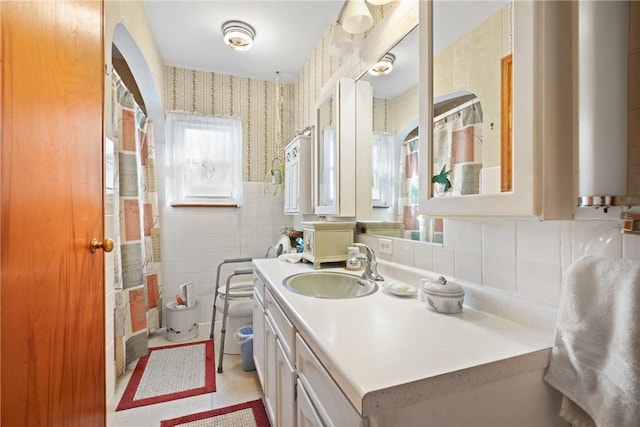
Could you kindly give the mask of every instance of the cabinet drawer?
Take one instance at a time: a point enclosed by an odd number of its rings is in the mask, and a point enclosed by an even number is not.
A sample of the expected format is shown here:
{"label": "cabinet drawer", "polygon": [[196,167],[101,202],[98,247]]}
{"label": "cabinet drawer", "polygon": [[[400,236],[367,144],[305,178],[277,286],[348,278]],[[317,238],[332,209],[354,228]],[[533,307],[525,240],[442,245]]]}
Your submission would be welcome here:
{"label": "cabinet drawer", "polygon": [[296,332],[293,325],[289,320],[277,303],[269,291],[265,289],[265,309],[267,314],[272,321],[278,337],[280,338],[284,352],[291,361],[295,361],[295,338]]}
{"label": "cabinet drawer", "polygon": [[299,378],[315,409],[326,425],[345,426],[358,426],[363,427],[367,425],[366,420],[360,416],[322,365],[301,337],[296,334],[296,365]]}

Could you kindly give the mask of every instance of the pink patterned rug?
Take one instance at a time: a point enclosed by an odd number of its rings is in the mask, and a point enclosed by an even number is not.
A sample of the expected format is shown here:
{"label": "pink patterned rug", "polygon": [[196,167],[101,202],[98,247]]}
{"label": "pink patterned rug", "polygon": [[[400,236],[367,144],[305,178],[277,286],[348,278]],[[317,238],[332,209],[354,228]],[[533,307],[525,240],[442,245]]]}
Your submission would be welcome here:
{"label": "pink patterned rug", "polygon": [[269,427],[270,425],[263,403],[261,399],[255,400],[226,407],[161,421],[160,427],[199,426],[251,427]]}
{"label": "pink patterned rug", "polygon": [[212,392],[216,391],[214,361],[213,342],[212,340],[151,348],[148,355],[141,357],[138,361],[116,410],[118,411]]}

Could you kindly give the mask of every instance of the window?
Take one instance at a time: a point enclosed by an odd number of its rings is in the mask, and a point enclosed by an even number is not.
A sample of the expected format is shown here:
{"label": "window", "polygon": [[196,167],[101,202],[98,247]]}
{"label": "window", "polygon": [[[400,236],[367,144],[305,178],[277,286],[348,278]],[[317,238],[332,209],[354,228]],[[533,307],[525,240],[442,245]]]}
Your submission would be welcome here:
{"label": "window", "polygon": [[168,113],[166,120],[166,139],[172,179],[172,193],[168,198],[174,206],[203,205],[228,206],[240,206],[242,202],[242,125],[240,119],[228,117],[209,117],[180,113]]}
{"label": "window", "polygon": [[320,150],[319,167],[320,172],[319,177],[319,206],[336,206],[337,170],[337,152],[335,131],[333,126],[328,126],[322,130],[322,138]]}
{"label": "window", "polygon": [[373,173],[372,186],[372,201],[373,207],[387,207],[391,206],[393,182],[393,164],[394,160],[393,149],[393,138],[389,133],[373,132],[372,141],[372,169]]}

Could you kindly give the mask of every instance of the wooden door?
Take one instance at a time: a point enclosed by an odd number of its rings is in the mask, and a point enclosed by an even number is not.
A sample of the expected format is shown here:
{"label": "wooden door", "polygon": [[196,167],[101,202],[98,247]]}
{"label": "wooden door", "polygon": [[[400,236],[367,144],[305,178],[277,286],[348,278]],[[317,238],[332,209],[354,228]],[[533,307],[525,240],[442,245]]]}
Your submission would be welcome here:
{"label": "wooden door", "polygon": [[101,240],[103,235],[102,172],[104,74],[103,61],[103,9],[102,2],[60,0],[37,2],[0,2],[0,92],[1,96],[0,119],[1,150],[0,155],[0,365],[1,390],[0,425],[6,426],[100,426],[105,424],[105,315],[104,256],[102,252],[90,253],[89,242],[95,237]]}

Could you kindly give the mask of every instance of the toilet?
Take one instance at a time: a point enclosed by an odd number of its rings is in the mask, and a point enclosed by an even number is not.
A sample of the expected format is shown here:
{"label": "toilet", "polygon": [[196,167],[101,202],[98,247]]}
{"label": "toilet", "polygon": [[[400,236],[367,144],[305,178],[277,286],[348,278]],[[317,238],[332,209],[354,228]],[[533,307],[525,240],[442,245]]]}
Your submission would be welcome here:
{"label": "toilet", "polygon": [[[230,300],[228,310],[224,348],[224,354],[235,355],[241,354],[240,345],[236,342],[235,335],[236,331],[242,327],[253,325],[253,304],[252,299],[245,299],[239,300]],[[223,312],[225,301],[225,296],[221,293],[216,301],[215,307],[217,311],[216,322],[222,325]],[[253,289],[253,281],[245,281],[239,282],[242,285],[234,285]]]}

